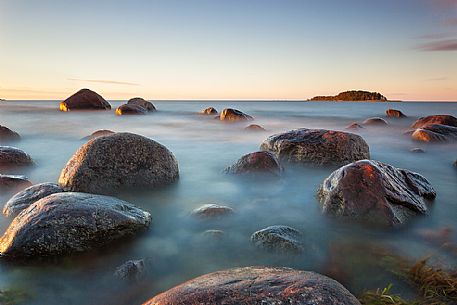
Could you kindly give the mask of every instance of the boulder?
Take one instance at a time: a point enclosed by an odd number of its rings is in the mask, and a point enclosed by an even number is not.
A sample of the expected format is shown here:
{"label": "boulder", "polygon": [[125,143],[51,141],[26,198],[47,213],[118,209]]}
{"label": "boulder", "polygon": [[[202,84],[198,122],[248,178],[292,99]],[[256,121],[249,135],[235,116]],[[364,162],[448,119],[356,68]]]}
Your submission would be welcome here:
{"label": "boulder", "polygon": [[26,153],[20,149],[8,146],[0,146],[0,166],[23,166],[32,165],[33,161],[31,157]]}
{"label": "boulder", "polygon": [[116,133],[111,135],[92,139],[82,146],[72,157],[62,171],[59,180],[59,185],[66,191],[74,191],[101,194],[113,194],[124,188],[153,189],[159,186],[171,183],[178,179],[179,175],[178,164],[172,153],[164,146],[152,140],[142,136],[129,133]]}
{"label": "boulder", "polygon": [[354,122],[352,123],[345,128],[348,129],[360,129],[364,128],[363,126],[358,123]]}
{"label": "boulder", "polygon": [[455,127],[457,127],[457,118],[451,115],[432,115],[430,116],[422,117],[415,121],[411,126],[412,129],[416,129],[421,128],[427,125],[435,125],[433,124],[445,125]]}
{"label": "boulder", "polygon": [[205,204],[200,207],[193,210],[191,214],[194,216],[203,218],[218,217],[228,215],[234,213],[234,211],[231,207],[215,204]]}
{"label": "boulder", "polygon": [[141,107],[145,109],[149,112],[153,112],[157,110],[156,109],[154,105],[150,102],[145,100],[145,99],[138,97],[128,100],[127,104],[130,105],[136,105]]}
{"label": "boulder", "polygon": [[65,192],[53,194],[39,200],[21,212],[13,221],[0,239],[0,254],[5,257],[24,257],[68,255],[86,251],[106,245],[114,241],[132,236],[140,231],[144,230],[150,225],[151,219],[150,214],[126,202],[113,197],[82,193]]}
{"label": "boulder", "polygon": [[373,117],[365,120],[362,124],[364,125],[377,126],[381,126],[388,125],[388,123],[383,119],[379,117]]}
{"label": "boulder", "polygon": [[385,111],[387,112],[386,113],[387,117],[394,118],[404,118],[407,116],[403,114],[400,110],[393,109],[389,109]]}
{"label": "boulder", "polygon": [[338,131],[318,129],[308,129],[302,128],[271,136],[260,145],[261,150],[270,151],[274,153],[280,160],[307,164],[328,165],[338,165],[350,163],[358,160],[370,158],[369,150],[369,146],[359,135]]}
{"label": "boulder", "polygon": [[124,115],[143,115],[147,113],[147,110],[144,108],[138,105],[134,104],[125,104],[116,108],[115,113],[115,114],[119,116]]}
{"label": "boulder", "polygon": [[43,198],[55,193],[63,192],[63,189],[54,183],[41,183],[29,187],[20,192],[16,194],[10,199],[6,203],[3,208],[3,214],[7,217],[15,216],[23,210],[35,202]]}
{"label": "boulder", "polygon": [[300,271],[288,268],[260,267],[243,267],[210,273],[186,282],[154,297],[142,305],[207,305],[222,304],[227,305],[250,304],[288,304],[339,305],[360,305],[359,301],[347,290],[341,284],[334,280],[314,272]]}
{"label": "boulder", "polygon": [[218,112],[215,108],[211,107],[209,107],[205,109],[200,112],[200,114],[209,115],[217,115],[218,113]]}
{"label": "boulder", "polygon": [[429,181],[419,174],[403,169],[399,169],[387,164],[378,161],[368,160],[361,160],[338,169],[325,179],[318,192],[318,197],[322,207],[322,212],[327,215],[358,220],[364,222],[385,226],[395,226],[403,224],[410,218],[416,215],[428,213],[427,200],[435,199],[436,193]]}
{"label": "boulder", "polygon": [[145,263],[144,259],[139,259],[141,260],[130,260],[118,267],[116,269],[114,276],[122,280],[133,281],[140,281],[144,275]]}
{"label": "boulder", "polygon": [[252,131],[267,131],[264,128],[259,125],[255,124],[252,124],[244,128],[245,130]]}
{"label": "boulder", "polygon": [[229,108],[226,108],[220,113],[219,120],[224,121],[234,122],[239,121],[245,121],[252,120],[254,119],[250,116],[238,110]]}
{"label": "boulder", "polygon": [[269,251],[279,253],[293,253],[297,254],[302,252],[304,248],[300,241],[301,233],[297,230],[293,228],[287,226],[279,225],[274,225],[276,226],[271,226],[258,231],[252,234],[251,238],[251,242],[258,248]]}
{"label": "boulder", "polygon": [[65,112],[71,110],[110,110],[111,106],[103,97],[95,92],[88,89],[82,89],[77,92],[60,103],[60,110]]}
{"label": "boulder", "polygon": [[110,135],[116,133],[110,130],[97,130],[90,135],[83,138],[80,140],[85,140],[85,141],[93,139],[98,137]]}
{"label": "boulder", "polygon": [[6,175],[0,174],[0,191],[6,193],[14,193],[24,189],[32,185],[32,184],[28,179],[27,177],[20,175]]}
{"label": "boulder", "polygon": [[5,142],[13,141],[18,140],[20,139],[20,135],[14,131],[4,126],[0,125],[0,143]]}
{"label": "boulder", "polygon": [[250,153],[243,156],[234,164],[226,168],[225,172],[229,174],[266,174],[277,177],[281,175],[282,170],[278,160],[274,154],[270,152],[266,151],[257,151],[259,152]]}
{"label": "boulder", "polygon": [[434,124],[429,124],[431,125],[426,125],[413,131],[411,134],[412,139],[417,141],[426,142],[452,142],[457,141],[457,127],[454,127],[446,125]]}

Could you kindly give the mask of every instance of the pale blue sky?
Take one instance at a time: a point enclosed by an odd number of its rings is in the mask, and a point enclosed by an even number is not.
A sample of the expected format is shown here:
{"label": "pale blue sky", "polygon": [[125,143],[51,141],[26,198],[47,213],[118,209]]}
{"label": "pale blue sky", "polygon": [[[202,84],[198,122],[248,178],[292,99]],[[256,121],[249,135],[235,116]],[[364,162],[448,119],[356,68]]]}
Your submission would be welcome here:
{"label": "pale blue sky", "polygon": [[301,0],[192,0],[134,1],[0,0],[0,97],[23,99],[62,99],[81,87],[90,87],[110,99],[122,99],[137,95],[159,99],[302,99],[321,94],[334,94],[347,89],[363,89],[380,91],[392,99],[419,100],[457,100],[457,0],[332,0],[309,1]]}

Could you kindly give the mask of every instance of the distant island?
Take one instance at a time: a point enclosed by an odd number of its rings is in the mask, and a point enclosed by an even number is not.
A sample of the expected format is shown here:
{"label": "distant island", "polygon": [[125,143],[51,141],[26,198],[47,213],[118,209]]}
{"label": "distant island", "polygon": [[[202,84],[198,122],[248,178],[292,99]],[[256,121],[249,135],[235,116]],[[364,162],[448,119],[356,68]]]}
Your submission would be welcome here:
{"label": "distant island", "polygon": [[308,101],[362,101],[383,102],[388,102],[387,98],[381,94],[377,92],[371,92],[359,90],[348,91],[342,92],[335,96],[315,96]]}
{"label": "distant island", "polygon": [[0,102],[5,102],[7,100],[5,99],[0,98]]}

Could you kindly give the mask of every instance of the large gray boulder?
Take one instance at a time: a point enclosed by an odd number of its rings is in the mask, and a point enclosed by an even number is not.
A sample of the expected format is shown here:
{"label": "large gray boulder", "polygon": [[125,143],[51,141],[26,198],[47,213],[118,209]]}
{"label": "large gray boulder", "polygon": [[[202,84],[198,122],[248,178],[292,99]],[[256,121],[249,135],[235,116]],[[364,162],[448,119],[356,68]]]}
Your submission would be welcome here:
{"label": "large gray boulder", "polygon": [[66,112],[72,110],[107,110],[111,109],[111,105],[100,95],[92,90],[86,89],[82,89],[77,92],[69,97],[67,99],[60,103],[60,110]]}
{"label": "large gray boulder", "polygon": [[6,203],[3,208],[3,214],[8,217],[15,216],[35,202],[43,198],[55,193],[63,192],[63,189],[54,183],[40,183],[27,188],[20,192],[16,194],[10,199]]}
{"label": "large gray boulder", "polygon": [[123,238],[131,236],[148,227],[151,221],[150,214],[126,202],[113,197],[82,193],[66,192],[53,194],[39,200],[21,212],[13,221],[0,239],[0,254],[5,257],[20,257],[53,256],[67,255],[90,250]]}
{"label": "large gray boulder", "polygon": [[25,166],[34,164],[32,159],[28,154],[21,150],[17,148],[8,146],[0,146],[0,166]]}
{"label": "large gray boulder", "polygon": [[334,164],[338,165],[347,164],[358,160],[370,158],[369,147],[362,137],[351,133],[320,129],[310,129],[302,128],[271,136],[264,141],[260,147],[263,150],[273,152],[280,160],[299,163],[323,165],[330,165]]}
{"label": "large gray boulder", "polygon": [[413,216],[428,213],[427,200],[435,199],[436,193],[429,181],[419,174],[403,169],[399,169],[387,164],[378,161],[368,160],[363,160],[344,166],[333,172],[329,177],[325,179],[318,192],[318,197],[321,204],[323,213],[332,216],[360,221],[383,226],[395,226],[403,224]]}
{"label": "large gray boulder", "polygon": [[141,107],[145,109],[149,112],[153,112],[157,110],[156,109],[154,105],[150,102],[145,100],[145,99],[139,97],[135,97],[127,101],[127,104],[130,105],[136,105]]}
{"label": "large gray boulder", "polygon": [[300,271],[288,268],[258,267],[244,267],[231,269],[207,274],[186,282],[160,294],[147,301],[144,305],[208,305],[221,304],[228,305],[251,304],[270,304],[323,305],[360,305],[359,301],[344,287],[339,283],[332,279],[314,272]]}
{"label": "large gray boulder", "polygon": [[62,171],[59,180],[59,185],[66,191],[74,191],[101,194],[113,194],[124,188],[151,189],[173,182],[179,178],[178,164],[172,153],[164,146],[150,139],[139,135],[128,133],[116,133],[111,135],[99,137],[89,141],[80,148],[73,156]]}
{"label": "large gray boulder", "polygon": [[304,249],[302,244],[300,241],[301,237],[301,233],[297,230],[288,226],[280,225],[274,225],[255,232],[251,236],[251,241],[257,248],[272,252],[281,253],[301,253]]}

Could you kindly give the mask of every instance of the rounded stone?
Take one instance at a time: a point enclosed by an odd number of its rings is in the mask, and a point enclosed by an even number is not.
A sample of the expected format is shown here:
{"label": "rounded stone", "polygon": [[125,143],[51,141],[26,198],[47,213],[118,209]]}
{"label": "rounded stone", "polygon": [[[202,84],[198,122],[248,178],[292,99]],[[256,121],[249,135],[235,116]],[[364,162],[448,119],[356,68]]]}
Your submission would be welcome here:
{"label": "rounded stone", "polygon": [[69,97],[67,99],[60,103],[60,110],[65,112],[72,110],[107,110],[111,109],[111,105],[100,95],[92,90],[86,89],[82,89],[77,92]]}
{"label": "rounded stone", "polygon": [[28,154],[21,150],[17,148],[8,146],[0,146],[0,166],[25,166],[34,164],[32,159]]}
{"label": "rounded stone", "polygon": [[432,115],[430,116],[422,117],[415,121],[410,127],[414,129],[421,128],[427,125],[435,125],[433,124],[445,125],[455,127],[457,127],[457,118],[451,115]]}
{"label": "rounded stone", "polygon": [[407,116],[405,115],[404,115],[402,111],[394,109],[387,109],[386,112],[386,116],[392,118],[404,118]]}
{"label": "rounded stone", "polygon": [[116,133],[110,130],[97,130],[90,135],[83,138],[80,140],[90,140],[98,137],[110,135]]}
{"label": "rounded stone", "polygon": [[379,117],[373,117],[365,120],[362,124],[364,125],[379,126],[384,126],[389,124],[383,119]]}
{"label": "rounded stone", "polygon": [[205,204],[200,207],[193,210],[191,214],[194,216],[203,218],[218,217],[219,217],[232,214],[234,211],[233,209],[227,206],[220,205],[216,204]]}
{"label": "rounded stone", "polygon": [[14,193],[22,190],[32,185],[33,184],[29,181],[27,177],[20,175],[6,175],[0,174],[0,190],[1,192],[10,193]]}
{"label": "rounded stone", "polygon": [[252,124],[244,128],[245,130],[250,131],[266,131],[266,129],[259,125],[255,124]]}
{"label": "rounded stone", "polygon": [[0,143],[4,142],[15,141],[20,139],[20,135],[16,132],[4,126],[1,126],[0,124]]}
{"label": "rounded stone", "polygon": [[134,104],[125,104],[116,108],[115,113],[115,114],[119,116],[124,115],[143,115],[147,113],[147,110],[141,106]]}
{"label": "rounded stone", "polygon": [[222,121],[236,122],[237,121],[244,121],[253,120],[252,116],[246,114],[236,109],[229,108],[225,108],[220,114],[219,119]]}
{"label": "rounded stone", "polygon": [[251,237],[251,241],[257,248],[272,252],[283,253],[295,253],[295,254],[303,252],[304,248],[300,241],[301,233],[297,230],[288,226],[280,225],[274,225],[255,232]]}
{"label": "rounded stone", "polygon": [[225,172],[229,174],[236,174],[240,175],[247,174],[265,174],[274,176],[278,178],[281,174],[282,169],[277,158],[273,153],[265,151],[260,151],[258,152],[250,153],[243,156],[234,164],[226,168]]}
{"label": "rounded stone", "polygon": [[152,102],[147,101],[144,99],[139,97],[135,97],[127,101],[127,104],[130,105],[136,105],[141,107],[145,109],[149,112],[153,112],[157,110],[156,109]]}
{"label": "rounded stone", "polygon": [[209,115],[217,115],[218,113],[218,112],[215,108],[211,107],[207,107],[209,108],[203,109],[200,113],[200,114]]}

